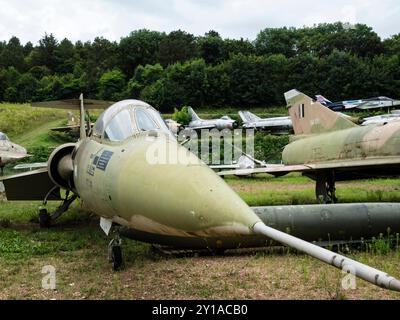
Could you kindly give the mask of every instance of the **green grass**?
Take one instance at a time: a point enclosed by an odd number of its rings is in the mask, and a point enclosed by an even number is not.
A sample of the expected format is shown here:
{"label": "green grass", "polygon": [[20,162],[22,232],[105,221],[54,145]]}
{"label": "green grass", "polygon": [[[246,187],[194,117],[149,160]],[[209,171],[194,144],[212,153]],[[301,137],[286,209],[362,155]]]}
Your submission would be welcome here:
{"label": "green grass", "polygon": [[11,140],[25,134],[32,135],[36,135],[34,130],[43,125],[56,120],[66,119],[67,115],[67,111],[63,110],[39,108],[34,108],[27,104],[19,105],[21,104],[0,104],[0,130],[8,135]]}
{"label": "green grass", "polygon": [[[251,206],[286,205],[313,204],[317,203],[315,196],[315,182],[308,178],[304,177],[297,173],[293,173],[284,177],[274,178],[273,176],[263,175],[251,178],[245,178],[229,177],[225,178],[226,182]],[[400,202],[400,188],[398,183],[398,179],[376,179],[374,180],[362,180],[346,182],[338,182],[336,186],[336,193],[340,203],[367,202]]]}

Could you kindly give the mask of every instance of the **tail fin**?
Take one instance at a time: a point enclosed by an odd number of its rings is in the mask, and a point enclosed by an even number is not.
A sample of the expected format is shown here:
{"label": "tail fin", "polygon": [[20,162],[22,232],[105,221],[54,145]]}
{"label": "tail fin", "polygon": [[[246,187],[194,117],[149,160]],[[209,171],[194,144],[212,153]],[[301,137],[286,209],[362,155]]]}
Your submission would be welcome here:
{"label": "tail fin", "polygon": [[318,101],[314,102],[310,97],[294,89],[285,93],[285,98],[289,109],[289,113],[293,123],[293,128],[296,135],[307,134],[315,134],[340,130],[358,126],[356,124],[337,113],[324,106]]}
{"label": "tail fin", "polygon": [[254,114],[248,111],[238,111],[239,115],[242,120],[243,123],[245,123],[260,120],[260,118]]}
{"label": "tail fin", "polygon": [[191,117],[192,121],[198,120],[202,120],[200,118],[191,107],[188,107],[188,112]]}
{"label": "tail fin", "polygon": [[321,95],[316,95],[315,98],[316,96],[316,101],[319,102],[324,105],[332,104],[332,101],[331,101],[323,96]]}

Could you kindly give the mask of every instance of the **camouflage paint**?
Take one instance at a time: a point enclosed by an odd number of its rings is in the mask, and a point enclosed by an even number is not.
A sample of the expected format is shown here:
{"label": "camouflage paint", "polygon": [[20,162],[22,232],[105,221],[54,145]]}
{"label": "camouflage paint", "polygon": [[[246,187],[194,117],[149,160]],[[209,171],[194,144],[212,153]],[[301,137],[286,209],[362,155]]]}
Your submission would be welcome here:
{"label": "camouflage paint", "polygon": [[286,94],[289,107],[289,111],[292,117],[295,133],[306,136],[300,137],[285,147],[282,156],[285,165],[292,165],[320,163],[344,161],[349,164],[353,161],[387,159],[394,158],[397,162],[400,158],[400,122],[393,122],[383,125],[374,125],[361,127],[356,125],[349,120],[323,106],[317,102],[313,102],[312,99],[296,91]]}

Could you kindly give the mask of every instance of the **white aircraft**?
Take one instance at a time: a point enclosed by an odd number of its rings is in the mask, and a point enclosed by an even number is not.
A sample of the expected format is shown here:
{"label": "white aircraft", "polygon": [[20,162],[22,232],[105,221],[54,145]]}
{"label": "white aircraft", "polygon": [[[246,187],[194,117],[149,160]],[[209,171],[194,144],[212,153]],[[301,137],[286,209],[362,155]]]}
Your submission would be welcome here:
{"label": "white aircraft", "polygon": [[3,175],[4,166],[9,163],[17,161],[24,158],[28,156],[27,151],[26,149],[10,141],[6,134],[0,132],[0,175]]}
{"label": "white aircraft", "polygon": [[278,135],[291,133],[293,129],[292,122],[289,116],[268,118],[261,118],[252,113],[248,111],[239,111],[239,115],[242,119],[243,123],[242,127],[244,128],[259,129],[271,132]]}
{"label": "white aircraft", "polygon": [[198,130],[205,129],[213,129],[215,128],[219,130],[228,129],[234,129],[236,126],[235,120],[234,120],[227,116],[224,116],[219,119],[212,119],[208,120],[202,119],[197,115],[191,107],[189,107],[188,110],[190,117],[191,115],[191,120],[188,126],[186,126],[186,129]]}
{"label": "white aircraft", "polygon": [[376,116],[368,117],[363,119],[362,126],[371,125],[373,124],[384,125],[391,122],[400,120],[400,110],[395,110],[390,113],[391,114],[387,114]]}

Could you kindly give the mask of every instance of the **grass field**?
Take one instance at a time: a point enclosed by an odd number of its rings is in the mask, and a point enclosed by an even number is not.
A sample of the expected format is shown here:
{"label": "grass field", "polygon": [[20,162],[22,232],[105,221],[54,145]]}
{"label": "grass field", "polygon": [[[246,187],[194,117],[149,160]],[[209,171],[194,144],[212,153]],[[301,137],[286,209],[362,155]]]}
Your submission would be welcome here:
{"label": "grass field", "polygon": [[[357,280],[357,289],[345,291],[340,287],[343,275],[340,271],[307,256],[283,249],[237,252],[231,252],[223,256],[167,256],[153,251],[150,245],[130,240],[124,240],[125,270],[113,273],[111,266],[107,261],[107,245],[109,240],[99,228],[97,218],[82,211],[78,203],[49,230],[40,230],[37,221],[37,212],[40,202],[15,203],[11,202],[0,202],[0,299],[176,299],[400,299],[400,294],[378,288],[361,280]],[[251,205],[268,204],[289,204],[300,198],[305,202],[313,202],[312,184],[302,177],[292,176],[287,178],[271,179],[227,179],[228,183]],[[400,277],[400,249],[380,250],[360,251],[345,252],[351,257]],[[382,191],[385,200],[399,199],[400,193],[394,180],[360,181],[358,191],[354,192],[354,182],[341,183],[339,195],[349,195],[346,200],[367,197],[362,190],[366,188],[373,192]],[[41,289],[42,269],[46,264],[56,267],[57,290]]]}
{"label": "grass field", "polygon": [[[79,203],[75,203],[69,212],[60,218],[51,229],[45,230],[39,228],[37,215],[40,202],[8,202],[0,196],[0,299],[400,299],[400,294],[378,288],[361,280],[357,280],[357,290],[344,290],[341,286],[343,275],[340,271],[305,255],[283,248],[238,252],[229,252],[223,256],[168,256],[154,251],[150,245],[130,240],[124,240],[125,269],[115,273],[107,261],[107,245],[110,239],[100,230],[98,218],[83,211]],[[250,179],[226,178],[227,183],[251,206],[315,203],[313,181],[296,174],[281,178],[262,177]],[[48,129],[65,121],[66,112],[47,113],[49,109],[43,110],[31,118],[33,110],[21,110],[27,106],[0,106],[0,129],[10,121],[16,121],[13,126],[7,127],[13,140],[32,149],[57,145],[59,137],[48,135]],[[377,179],[379,180],[337,183],[340,202],[387,201],[400,201],[400,187],[397,179]],[[397,246],[391,250],[383,250],[378,245],[371,250],[345,252],[348,256],[387,272],[400,278],[400,250]],[[47,265],[55,266],[57,283],[56,290],[42,290],[42,268]],[[3,110],[14,110],[16,119],[11,120],[9,112]],[[51,203],[49,210],[58,204]]]}

